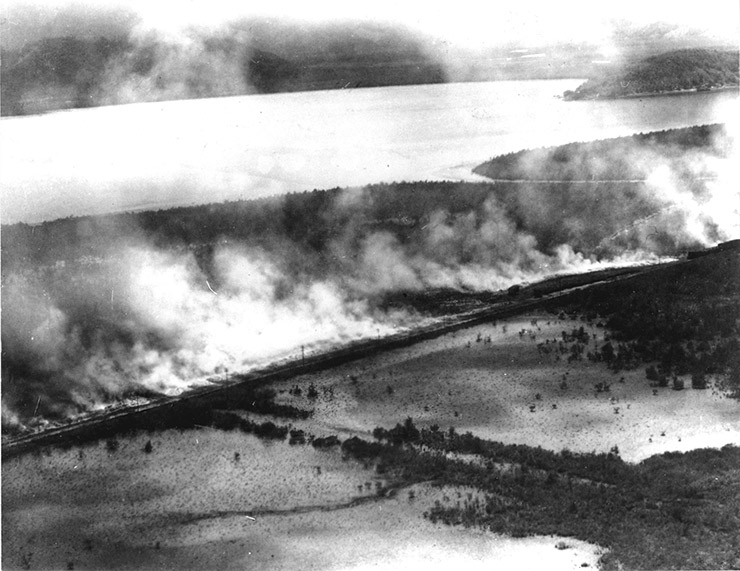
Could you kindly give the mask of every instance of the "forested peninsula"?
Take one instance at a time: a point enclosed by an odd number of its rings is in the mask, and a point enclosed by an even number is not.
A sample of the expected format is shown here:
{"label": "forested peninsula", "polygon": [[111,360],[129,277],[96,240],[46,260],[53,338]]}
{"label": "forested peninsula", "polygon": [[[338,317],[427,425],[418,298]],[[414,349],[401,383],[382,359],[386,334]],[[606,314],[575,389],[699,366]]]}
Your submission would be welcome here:
{"label": "forested peninsula", "polygon": [[584,100],[602,98],[614,98],[633,97],[689,91],[705,91],[728,88],[736,88],[740,85],[739,66],[739,54],[737,50],[681,49],[646,58],[617,70],[611,69],[607,75],[589,79],[575,90],[564,91],[563,98],[567,100]]}
{"label": "forested peninsula", "polygon": [[697,166],[685,160],[687,152],[699,149],[717,157],[724,158],[729,155],[733,143],[722,123],[646,133],[611,139],[586,142],[575,142],[560,146],[519,151],[498,156],[475,167],[472,172],[497,181],[576,182],[630,182],[643,181],[661,164],[667,165],[679,178],[688,179],[706,176]]}

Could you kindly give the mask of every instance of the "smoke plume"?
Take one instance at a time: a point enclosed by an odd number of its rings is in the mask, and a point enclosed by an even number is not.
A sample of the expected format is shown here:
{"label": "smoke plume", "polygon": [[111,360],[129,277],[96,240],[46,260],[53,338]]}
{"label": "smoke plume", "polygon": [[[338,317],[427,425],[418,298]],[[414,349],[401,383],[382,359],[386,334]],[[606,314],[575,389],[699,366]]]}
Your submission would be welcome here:
{"label": "smoke plume", "polygon": [[[718,144],[728,152],[674,150],[643,153],[644,163],[632,165],[645,175],[643,183],[559,184],[556,191],[534,183],[459,185],[448,183],[414,183],[281,197],[260,204],[271,227],[268,234],[256,229],[253,237],[234,237],[257,219],[244,219],[204,242],[176,240],[171,233],[187,221],[176,212],[159,214],[168,226],[153,222],[155,228],[131,225],[115,234],[90,218],[38,226],[38,233],[58,227],[69,230],[51,241],[62,248],[53,260],[34,263],[32,246],[19,243],[3,243],[2,349],[3,424],[27,423],[35,417],[64,418],[120,399],[177,393],[214,376],[243,371],[265,363],[357,339],[383,335],[420,322],[424,316],[381,308],[385,293],[436,288],[490,291],[564,272],[582,271],[614,264],[650,261],[689,248],[709,245],[740,236],[740,197],[735,189],[737,156],[724,134]],[[235,206],[201,207],[197,229],[223,219]],[[537,165],[524,162],[517,167],[533,178]],[[309,200],[319,200],[322,207],[308,209]],[[587,162],[589,157],[573,157],[576,164]]]}
{"label": "smoke plume", "polygon": [[166,35],[156,30],[145,30],[138,27],[129,38],[129,49],[111,58],[100,80],[94,97],[98,105],[188,99],[249,94],[254,91],[250,86],[242,65],[248,46],[243,34],[221,34],[210,37],[202,31],[194,29],[185,30],[175,35]]}
{"label": "smoke plume", "polygon": [[288,281],[280,267],[258,252],[223,246],[214,253],[212,271],[205,274],[191,254],[170,252],[140,245],[117,252],[110,259],[93,261],[76,282],[59,282],[49,272],[36,272],[30,275],[12,274],[5,279],[3,301],[3,367],[4,409],[26,419],[35,413],[59,417],[83,411],[121,397],[156,393],[175,394],[210,376],[251,369],[255,366],[296,354],[303,347],[306,352],[354,339],[388,333],[404,321],[397,315],[375,314],[364,300],[349,297],[331,280]]}

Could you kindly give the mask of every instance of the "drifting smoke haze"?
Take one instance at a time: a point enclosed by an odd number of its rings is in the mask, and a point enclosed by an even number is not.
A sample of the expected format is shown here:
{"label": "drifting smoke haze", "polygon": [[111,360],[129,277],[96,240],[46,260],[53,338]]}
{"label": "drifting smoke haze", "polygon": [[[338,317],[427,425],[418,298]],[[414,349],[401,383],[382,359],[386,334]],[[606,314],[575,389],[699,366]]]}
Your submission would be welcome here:
{"label": "drifting smoke haze", "polygon": [[113,57],[109,60],[93,98],[100,105],[227,96],[251,93],[255,91],[250,85],[242,67],[242,60],[245,56],[245,39],[240,39],[238,33],[209,37],[194,29],[182,32],[176,36],[166,36],[156,30],[146,30],[138,28],[128,37],[129,45],[126,51]]}
{"label": "drifting smoke haze", "polygon": [[[631,165],[645,174],[645,183],[543,186],[539,184],[493,185],[415,183],[277,197],[272,202],[246,203],[246,212],[272,205],[276,210],[263,212],[278,233],[266,240],[229,236],[228,230],[209,240],[206,249],[166,233],[162,220],[177,228],[179,211],[159,212],[153,228],[136,227],[130,214],[122,228],[114,229],[113,218],[82,219],[37,226],[39,232],[66,223],[76,237],[76,246],[39,266],[31,262],[34,244],[3,243],[3,423],[27,422],[34,414],[57,419],[129,396],[177,393],[211,376],[242,371],[274,360],[332,346],[358,338],[369,338],[422,322],[423,316],[407,311],[381,309],[385,293],[436,288],[490,291],[564,272],[583,271],[616,264],[642,262],[739,236],[740,199],[732,184],[738,163],[732,135],[719,129],[705,150],[647,149],[644,163]],[[534,176],[542,164],[525,155],[516,167]],[[303,228],[332,228],[332,236],[321,241],[308,237]],[[226,205],[209,216],[215,221],[234,208]],[[202,207],[199,223],[209,227],[208,207]],[[575,165],[589,164],[588,157],[572,156]],[[286,223],[289,200],[293,210],[292,221]],[[256,223],[246,217],[243,227]],[[320,208],[309,201],[322,200]]]}
{"label": "drifting smoke haze", "polygon": [[[344,273],[324,276],[294,273],[286,267],[291,254],[240,247],[218,246],[209,258],[207,271],[191,253],[138,244],[125,247],[97,260],[86,260],[75,270],[65,267],[11,273],[3,278],[3,350],[4,422],[9,423],[37,414],[60,418],[124,396],[176,393],[210,375],[244,370],[282,357],[295,356],[302,345],[309,351],[356,339],[384,335],[406,324],[418,323],[421,317],[398,312],[380,311],[370,300],[385,292],[440,287],[495,289],[541,272],[556,260],[534,250],[535,238],[517,232],[510,223],[487,207],[482,220],[469,213],[446,223],[444,213],[435,212],[420,244],[404,247],[392,233],[374,232],[360,239],[358,250],[351,255],[347,244],[332,244],[332,249],[354,259],[340,264]],[[573,260],[558,260],[556,269],[567,269]]]}
{"label": "drifting smoke haze", "polygon": [[[731,123],[719,129],[695,130],[668,132],[667,140],[648,136],[641,136],[515,153],[479,166],[475,172],[495,178],[519,179],[522,183],[509,189],[504,200],[518,223],[539,237],[540,244],[562,243],[571,245],[578,251],[609,257],[623,253],[640,251],[668,254],[714,244],[740,235],[740,195],[736,190],[738,151],[735,144],[737,124]],[[707,139],[699,145],[689,140],[679,140],[682,132]],[[549,185],[553,180],[568,181],[567,187]],[[679,141],[670,142],[677,133]]]}
{"label": "drifting smoke haze", "polygon": [[353,282],[354,288],[369,294],[380,292],[434,288],[466,289],[479,291],[500,289],[522,281],[532,281],[549,273],[587,268],[590,262],[581,254],[576,254],[568,245],[558,245],[550,255],[539,250],[535,236],[519,229],[494,200],[484,202],[481,212],[470,212],[453,215],[442,211],[433,212],[418,241],[403,244],[391,233],[374,233],[363,240],[359,258],[358,279]]}
{"label": "drifting smoke haze", "polygon": [[290,281],[281,267],[257,251],[226,247],[216,249],[208,275],[198,265],[193,256],[141,245],[127,247],[98,262],[94,262],[73,281],[59,281],[63,270],[10,275],[5,278],[3,299],[4,405],[6,411],[18,409],[19,416],[28,417],[40,395],[39,413],[61,417],[125,396],[179,392],[207,376],[241,370],[294,354],[303,345],[308,351],[362,337],[386,334],[403,321],[395,315],[375,315],[366,302],[349,296],[330,280]]}
{"label": "drifting smoke haze", "polygon": [[[68,273],[61,269],[5,276],[3,287],[3,353],[4,422],[9,423],[37,414],[61,418],[122,397],[157,393],[176,394],[208,376],[244,370],[297,353],[303,345],[308,352],[356,339],[385,335],[406,324],[420,323],[421,317],[401,312],[381,311],[368,300],[383,292],[439,287],[497,288],[552,270],[573,268],[573,260],[587,266],[581,257],[561,258],[547,256],[534,250],[534,238],[511,233],[508,223],[496,230],[490,220],[482,224],[483,237],[474,244],[472,234],[454,238],[448,232],[473,223],[469,216],[453,225],[437,224],[429,234],[439,253],[427,258],[428,250],[409,252],[389,233],[372,234],[363,240],[354,272],[343,276],[289,278],[288,272],[264,253],[225,246],[216,249],[207,273],[191,255],[143,246],[129,247],[100,262],[92,262],[77,280],[64,280]],[[468,264],[457,260],[452,249],[462,246],[472,258]],[[494,240],[497,245],[492,253],[483,251]]]}
{"label": "drifting smoke haze", "polygon": [[[640,149],[597,166],[592,152],[570,157],[571,168],[604,173],[621,159],[645,183],[497,184],[411,183],[278,198],[236,206],[200,207],[190,219],[181,211],[55,221],[37,226],[3,227],[2,302],[2,419],[4,427],[28,424],[33,418],[60,419],[125,398],[177,393],[212,376],[241,372],[265,363],[357,339],[387,334],[425,319],[411,311],[389,310],[382,300],[387,293],[438,288],[490,291],[564,272],[583,271],[608,265],[649,261],[740,236],[740,200],[736,188],[738,160],[733,131],[706,149]],[[405,22],[389,24],[389,19],[348,18],[344,25],[316,20],[278,22],[263,15],[232,14],[203,22],[168,10],[154,21],[129,10],[111,18],[99,14],[92,27],[90,11],[60,11],[44,27],[25,6],[3,18],[2,115],[31,114],[76,107],[301,90],[515,78],[585,77],[603,59],[613,63],[648,37],[654,49],[670,49],[692,37],[698,45],[716,45],[736,37],[735,6],[722,6],[720,35],[690,34],[694,16],[664,27],[608,22],[586,10],[540,5],[525,15],[507,9],[488,18],[457,3],[441,11],[410,11]],[[233,151],[244,132],[207,130],[220,117],[212,110],[174,116],[145,105],[107,125],[107,133],[89,129],[73,146],[65,139],[78,121],[98,124],[106,115],[59,114],[33,122],[19,125],[33,134],[13,147],[31,150],[13,163],[41,172],[40,180],[12,176],[3,183],[36,208],[66,214],[45,196],[71,186],[73,212],[82,213],[96,194],[134,195],[137,187],[168,186],[163,202],[176,205],[190,183],[214,200],[218,187],[247,186],[229,167],[249,163],[267,182],[279,148],[296,151],[295,170],[282,155],[279,174],[285,180],[310,167],[312,146],[331,149],[332,139],[342,139],[342,153],[318,155],[313,163],[352,163],[353,173],[364,171],[373,147],[388,147],[387,155],[407,153],[381,131],[407,130],[419,139],[424,129],[412,121],[417,100],[386,124],[363,123],[345,140],[340,128],[354,103],[344,101],[346,115],[330,125],[306,122],[307,139],[294,148],[273,124],[248,119],[259,136],[276,142],[260,157],[257,142]],[[542,158],[530,153],[516,165],[524,179],[542,179]],[[480,145],[467,131],[443,139],[428,138],[418,146],[429,150],[464,136]],[[197,142],[190,147],[175,123],[187,123]],[[160,169],[176,163],[176,176],[166,180]],[[222,124],[238,123],[238,104]],[[282,121],[298,124],[303,107]],[[395,2],[384,7],[393,16],[401,9]],[[111,177],[126,175],[126,184],[110,183]],[[386,166],[386,155],[374,154],[371,159]],[[172,139],[158,137],[156,130],[176,133]],[[42,138],[55,143],[39,154]],[[171,147],[172,155],[160,154],[156,146]],[[117,146],[111,134],[128,133]],[[235,215],[228,229],[218,223]],[[89,151],[89,162],[75,162]],[[461,116],[439,122],[463,122]],[[219,161],[233,153],[233,163]]]}

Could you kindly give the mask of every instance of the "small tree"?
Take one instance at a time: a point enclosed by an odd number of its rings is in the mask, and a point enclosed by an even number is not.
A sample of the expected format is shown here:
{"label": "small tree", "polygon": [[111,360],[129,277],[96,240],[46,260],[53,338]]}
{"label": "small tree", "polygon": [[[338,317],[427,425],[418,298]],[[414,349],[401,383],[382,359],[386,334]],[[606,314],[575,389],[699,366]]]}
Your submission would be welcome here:
{"label": "small tree", "polygon": [[418,441],[420,434],[419,430],[415,426],[411,417],[407,417],[404,424],[405,439],[410,442]]}
{"label": "small tree", "polygon": [[602,358],[606,363],[610,363],[614,360],[616,356],[614,348],[610,342],[608,342],[602,346],[601,351]]}
{"label": "small tree", "polygon": [[651,365],[646,368],[646,376],[647,380],[652,381],[657,381],[659,380],[659,376],[657,371],[654,365]]}
{"label": "small tree", "polygon": [[699,372],[692,374],[691,381],[693,389],[706,389],[708,385],[706,377],[704,373]]}
{"label": "small tree", "polygon": [[373,431],[373,437],[378,440],[387,439],[388,437],[388,431],[385,429],[381,427],[376,427]]}
{"label": "small tree", "polygon": [[152,453],[153,447],[151,440],[148,440],[144,447],[143,451],[148,454]]}

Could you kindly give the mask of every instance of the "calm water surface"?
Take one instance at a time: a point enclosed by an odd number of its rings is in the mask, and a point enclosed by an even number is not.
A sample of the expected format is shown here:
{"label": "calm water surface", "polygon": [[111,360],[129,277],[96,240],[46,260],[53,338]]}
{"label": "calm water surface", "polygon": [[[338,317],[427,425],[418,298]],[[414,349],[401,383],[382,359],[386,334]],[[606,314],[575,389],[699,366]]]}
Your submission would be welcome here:
{"label": "calm water surface", "polygon": [[497,154],[530,148],[732,119],[737,109],[737,92],[708,93],[610,101],[564,102],[556,96],[579,85],[579,80],[548,80],[412,86],[268,95],[130,105],[53,113],[41,116],[2,119],[0,123],[2,210],[3,222],[34,221],[73,215],[257,197],[278,193],[397,180],[472,179],[471,167]]}

